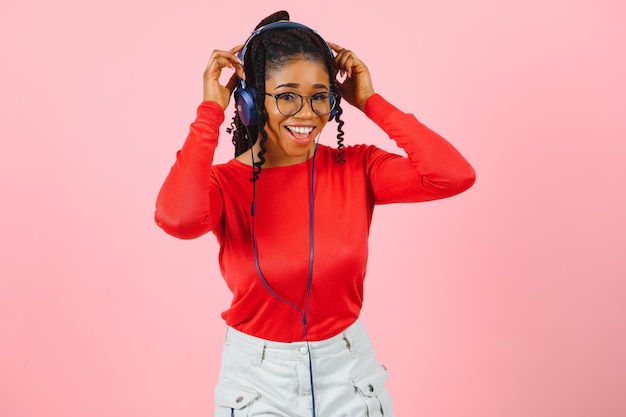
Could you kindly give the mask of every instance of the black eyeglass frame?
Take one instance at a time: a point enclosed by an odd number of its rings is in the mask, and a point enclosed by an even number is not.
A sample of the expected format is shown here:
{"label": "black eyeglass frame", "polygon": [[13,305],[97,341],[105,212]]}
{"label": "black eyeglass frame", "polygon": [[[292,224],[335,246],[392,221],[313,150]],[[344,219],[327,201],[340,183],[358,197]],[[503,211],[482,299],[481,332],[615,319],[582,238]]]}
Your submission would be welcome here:
{"label": "black eyeglass frame", "polygon": [[[335,108],[339,99],[339,94],[332,92],[323,92],[317,93],[311,96],[304,96],[298,93],[292,92],[287,92],[276,94],[266,93],[265,94],[275,99],[277,110],[284,116],[292,116],[296,114],[301,111],[304,105],[304,98],[308,99],[308,102],[313,112],[319,116],[325,116],[331,113]],[[278,102],[278,98],[285,95],[292,95],[296,96],[300,98],[300,104],[297,110],[289,114],[286,114],[281,111]],[[315,110],[313,106],[313,97],[322,94],[332,96],[336,99],[332,100],[329,100],[331,104],[330,108],[328,112],[322,114]]]}

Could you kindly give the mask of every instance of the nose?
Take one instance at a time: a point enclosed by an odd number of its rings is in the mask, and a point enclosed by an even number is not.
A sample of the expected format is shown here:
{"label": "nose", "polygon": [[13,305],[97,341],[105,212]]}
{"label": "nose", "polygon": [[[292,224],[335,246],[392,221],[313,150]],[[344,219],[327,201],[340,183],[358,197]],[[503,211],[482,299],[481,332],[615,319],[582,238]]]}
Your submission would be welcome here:
{"label": "nose", "polygon": [[309,118],[313,117],[317,115],[313,110],[312,107],[311,98],[306,97],[304,98],[303,99],[303,103],[301,109],[297,112],[295,116],[302,118]]}

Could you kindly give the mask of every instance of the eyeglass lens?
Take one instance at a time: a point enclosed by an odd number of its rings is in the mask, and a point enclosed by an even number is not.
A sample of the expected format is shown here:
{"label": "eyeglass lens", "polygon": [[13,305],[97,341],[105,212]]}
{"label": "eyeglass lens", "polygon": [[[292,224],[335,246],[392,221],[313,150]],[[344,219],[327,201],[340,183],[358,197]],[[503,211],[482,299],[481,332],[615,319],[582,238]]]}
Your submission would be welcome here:
{"label": "eyeglass lens", "polygon": [[280,113],[286,116],[290,116],[294,115],[300,111],[303,105],[304,98],[307,98],[312,110],[318,115],[323,116],[329,114],[332,110],[334,100],[331,100],[331,93],[319,93],[309,97],[304,97],[296,93],[283,93],[274,96],[276,100],[277,106]]}

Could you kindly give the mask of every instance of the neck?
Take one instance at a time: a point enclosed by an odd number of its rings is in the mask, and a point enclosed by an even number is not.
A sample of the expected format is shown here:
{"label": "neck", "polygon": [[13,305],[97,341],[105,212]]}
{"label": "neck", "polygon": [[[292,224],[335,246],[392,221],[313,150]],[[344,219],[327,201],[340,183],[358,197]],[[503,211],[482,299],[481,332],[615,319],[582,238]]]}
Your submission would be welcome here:
{"label": "neck", "polygon": [[[274,146],[271,142],[267,141],[266,144],[265,163],[263,164],[263,168],[269,168],[295,165],[306,161],[312,158],[315,152],[316,143],[314,143],[303,154],[294,156],[285,154],[281,149]],[[238,160],[248,165],[252,165],[252,159],[256,162],[259,160],[258,155],[261,149],[258,140],[252,148],[237,157]]]}

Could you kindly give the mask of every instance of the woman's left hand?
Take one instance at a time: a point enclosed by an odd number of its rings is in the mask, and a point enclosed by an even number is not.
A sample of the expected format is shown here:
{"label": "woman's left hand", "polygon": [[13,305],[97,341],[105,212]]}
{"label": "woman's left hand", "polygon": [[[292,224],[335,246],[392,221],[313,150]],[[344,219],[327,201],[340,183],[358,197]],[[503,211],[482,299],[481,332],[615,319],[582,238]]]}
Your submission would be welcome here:
{"label": "woman's left hand", "polygon": [[366,100],[375,93],[369,71],[367,67],[353,52],[333,43],[328,42],[329,46],[336,52],[335,64],[338,74],[346,77],[343,82],[337,82],[341,95],[347,102],[363,111],[364,111]]}

